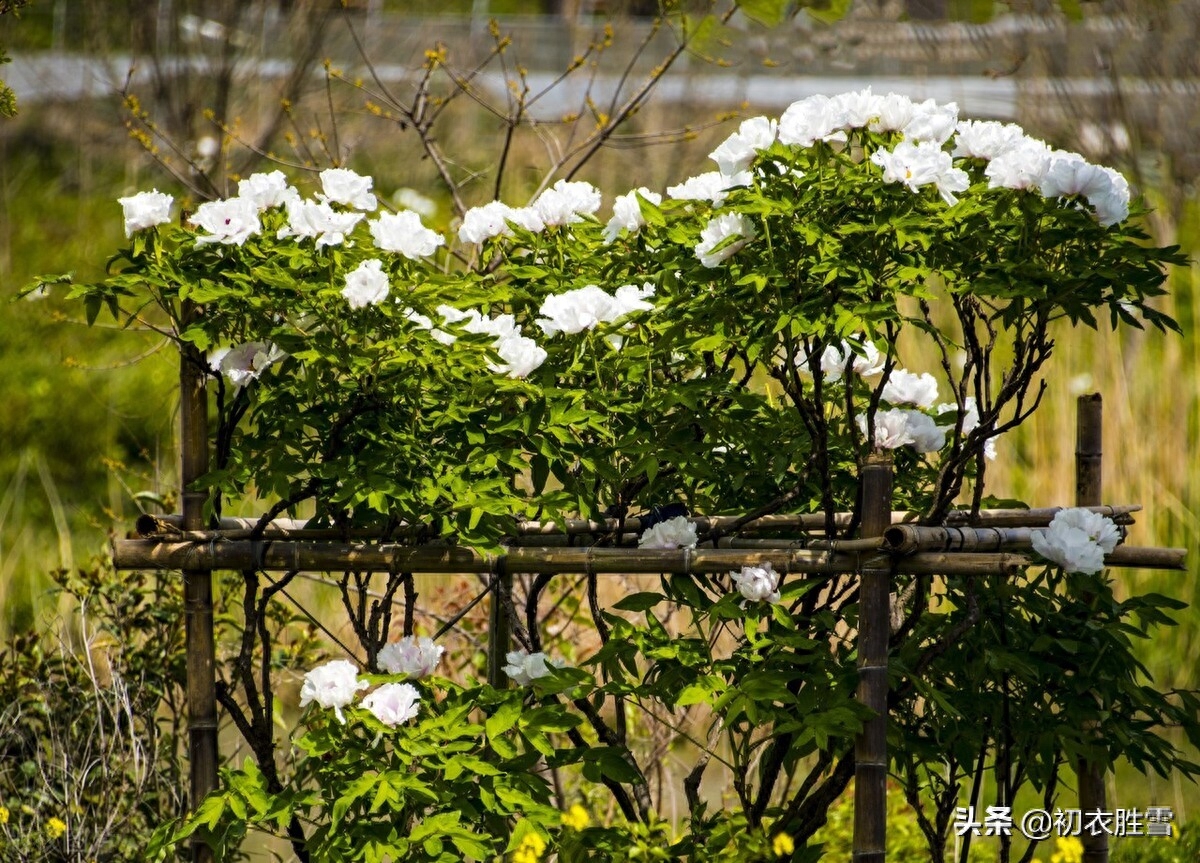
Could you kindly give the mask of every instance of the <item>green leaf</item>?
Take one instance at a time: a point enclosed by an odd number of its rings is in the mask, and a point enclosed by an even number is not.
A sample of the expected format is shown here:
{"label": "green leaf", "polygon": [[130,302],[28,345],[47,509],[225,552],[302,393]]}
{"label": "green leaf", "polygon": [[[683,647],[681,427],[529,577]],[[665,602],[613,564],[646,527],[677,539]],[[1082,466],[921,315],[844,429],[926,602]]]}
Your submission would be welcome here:
{"label": "green leaf", "polygon": [[643,612],[666,600],[664,596],[655,592],[639,592],[630,595],[614,603],[612,607],[616,609],[637,612]]}
{"label": "green leaf", "polygon": [[775,26],[783,22],[786,18],[790,0],[739,0],[737,5],[741,12],[751,19],[769,27]]}

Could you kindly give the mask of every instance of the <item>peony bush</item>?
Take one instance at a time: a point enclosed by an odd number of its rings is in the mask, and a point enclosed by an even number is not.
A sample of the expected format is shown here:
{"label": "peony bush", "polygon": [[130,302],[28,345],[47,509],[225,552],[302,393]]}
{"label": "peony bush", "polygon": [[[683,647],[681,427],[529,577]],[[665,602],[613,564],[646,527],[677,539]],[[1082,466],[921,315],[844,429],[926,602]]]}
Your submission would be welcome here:
{"label": "peony bush", "polygon": [[[872,454],[889,453],[897,473],[894,504],[938,525],[953,506],[983,507],[987,462],[1004,456],[1003,434],[1035,413],[1059,323],[1177,328],[1154,304],[1177,250],[1149,246],[1124,177],[1002,124],[961,119],[956,106],[867,91],[798,100],[778,118],[749,118],[711,154],[717,169],[657,191],[638,187],[610,203],[588,182],[560,180],[522,207],[495,200],[465,211],[450,232],[439,231],[414,210],[382,211],[373,180],[341,167],[320,172],[318,190],[274,172],[243,179],[237,197],[203,204],[178,225],[159,191],[122,199],[129,242],[102,283],[70,287],[89,314],[150,318],[211,376],[217,419],[213,468],[203,481],[215,514],[226,500],[255,500],[272,515],[307,505],[320,525],[374,528],[400,542],[437,541],[500,549],[522,520],[666,513],[638,539],[642,548],[686,548],[716,541],[678,512],[824,512],[826,540],[853,536],[861,520],[857,467]],[[248,826],[285,832],[303,859],[533,859],[554,852],[562,859],[812,859],[807,844],[853,773],[853,739],[865,714],[854,698],[855,579],[789,579],[767,567],[749,567],[724,577],[663,579],[661,591],[635,594],[605,610],[590,591],[590,610],[603,646],[579,668],[559,667],[541,648],[537,611],[544,580],[528,590],[526,646],[507,655],[511,691],[436,677],[440,646],[413,639],[369,652],[370,675],[339,659],[306,675],[299,768],[290,785],[273,785],[249,762],[163,844],[197,833],[218,848],[238,843]],[[1136,685],[1129,636],[1165,619],[1163,597],[1116,600],[1099,570],[1115,539],[1111,526],[1065,512],[1035,543],[1050,565],[1020,589],[975,578],[897,579],[893,706],[903,718],[892,756],[936,860],[949,827],[921,807],[952,805],[977,763],[1021,763],[1002,799],[1026,782],[1053,800],[1059,763],[1082,752],[1105,764],[1125,755],[1145,769],[1191,768],[1150,726],[1177,721],[1196,731],[1192,694],[1162,695]],[[701,753],[683,788],[688,814],[676,831],[651,806],[647,770],[627,727],[629,713],[669,726]],[[580,828],[552,781],[560,772],[611,801],[610,823]],[[732,778],[730,799],[707,800],[699,781],[714,760]],[[1082,696],[1073,645],[1107,658],[1089,669]],[[1088,727],[1110,732],[1101,752]],[[669,631],[662,612],[687,611]]]}

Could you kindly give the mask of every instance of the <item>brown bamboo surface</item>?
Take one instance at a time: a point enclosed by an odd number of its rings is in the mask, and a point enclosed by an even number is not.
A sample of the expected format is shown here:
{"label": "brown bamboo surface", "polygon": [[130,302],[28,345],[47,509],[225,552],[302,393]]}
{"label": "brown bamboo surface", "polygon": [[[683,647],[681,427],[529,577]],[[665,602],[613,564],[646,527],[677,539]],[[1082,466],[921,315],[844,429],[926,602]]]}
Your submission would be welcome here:
{"label": "brown bamboo surface", "polygon": [[[884,547],[893,554],[903,555],[923,551],[973,551],[1028,550],[1032,549],[1032,536],[1039,528],[969,527],[931,527],[905,524],[892,526],[884,532]],[[1121,527],[1122,538],[1125,534],[1125,529]]]}
{"label": "brown bamboo surface", "polygon": [[[776,549],[705,548],[668,550],[609,548],[512,548],[502,555],[483,553],[466,547],[316,542],[287,540],[172,542],[144,540],[114,540],[113,551],[114,565],[120,569],[254,569],[280,571],[386,571],[424,573],[496,573],[499,559],[505,556],[510,571],[528,573],[586,573],[609,574],[663,573],[694,574],[726,572],[743,566],[770,563],[778,572],[832,574],[859,572],[874,555],[870,552],[832,552],[790,548]],[[892,559],[893,572],[904,574],[957,575],[1016,574],[1036,562],[1032,555],[1004,551],[982,552],[921,552]],[[1183,570],[1186,550],[1124,545],[1106,557],[1106,566]]]}
{"label": "brown bamboo surface", "polygon": [[[724,532],[736,531],[741,534],[796,531],[805,533],[823,530],[826,521],[823,513],[765,515],[739,527],[740,516],[693,516],[689,520],[698,530]],[[138,535],[145,538],[163,537],[174,540],[183,538],[196,540],[249,538],[258,521],[256,518],[222,517],[216,531],[184,532],[182,516],[142,514],[134,524]],[[643,531],[641,518],[629,518],[622,524],[613,518],[601,521],[568,519],[561,522],[526,522],[517,526],[518,537],[598,535],[610,535],[620,530],[622,535],[639,534]],[[1048,508],[982,510],[974,520],[969,510],[953,510],[947,514],[946,526],[1026,527],[1045,527],[1063,507]],[[276,519],[267,526],[261,536],[300,539],[356,539],[379,538],[379,528],[308,528],[305,519]],[[1143,508],[1135,504],[1091,506],[1087,508],[1112,518],[1118,525],[1133,524],[1132,514]],[[920,514],[906,511],[894,511],[891,516],[892,524],[914,523]],[[853,516],[849,513],[836,513],[835,524],[845,527]]]}

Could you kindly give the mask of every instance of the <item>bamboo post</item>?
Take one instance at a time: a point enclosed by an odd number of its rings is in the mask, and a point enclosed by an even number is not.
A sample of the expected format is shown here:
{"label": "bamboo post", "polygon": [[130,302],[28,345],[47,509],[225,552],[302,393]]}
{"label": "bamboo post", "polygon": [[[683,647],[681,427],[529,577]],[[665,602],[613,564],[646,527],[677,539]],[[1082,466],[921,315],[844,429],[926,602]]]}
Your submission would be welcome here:
{"label": "bamboo post", "polygon": [[506,559],[502,557],[497,560],[492,581],[492,593],[489,612],[489,620],[487,666],[488,684],[499,689],[507,684],[507,678],[503,670],[506,665],[506,658],[511,642],[511,629],[509,615],[513,582],[511,573],[508,568]]}
{"label": "bamboo post", "polygon": [[[859,626],[857,642],[859,680],[856,698],[874,713],[855,741],[855,778],[853,863],[884,863],[886,850],[886,823],[888,652],[890,632],[890,560],[882,553],[867,559],[860,578],[859,597]],[[890,525],[892,472],[890,459],[873,456],[864,467],[862,475],[862,537],[881,537]]]}
{"label": "bamboo post", "polygon": [[[1092,506],[1098,504],[1102,496],[1102,396],[1098,393],[1080,396],[1077,401],[1076,478],[1076,506]],[[1090,811],[1106,811],[1105,771],[1103,765],[1081,759],[1075,766],[1078,783],[1079,804],[1085,824]],[[1109,856],[1107,834],[1102,830],[1096,835],[1082,834],[1083,863],[1107,863]],[[1085,596],[1085,601],[1090,603],[1095,597]]]}
{"label": "bamboo post", "polygon": [[[216,788],[218,760],[212,577],[211,569],[185,569],[183,573],[186,646],[186,684],[190,770],[190,805],[194,810],[206,795]],[[208,441],[207,400],[203,355],[193,345],[184,343],[180,355],[180,381],[181,489],[184,530],[204,529],[204,508],[208,494],[191,489],[194,481],[208,471]],[[196,837],[192,840],[192,859],[198,863],[209,863],[214,859],[211,849]],[[195,312],[190,302],[184,302],[183,321],[188,321]]]}

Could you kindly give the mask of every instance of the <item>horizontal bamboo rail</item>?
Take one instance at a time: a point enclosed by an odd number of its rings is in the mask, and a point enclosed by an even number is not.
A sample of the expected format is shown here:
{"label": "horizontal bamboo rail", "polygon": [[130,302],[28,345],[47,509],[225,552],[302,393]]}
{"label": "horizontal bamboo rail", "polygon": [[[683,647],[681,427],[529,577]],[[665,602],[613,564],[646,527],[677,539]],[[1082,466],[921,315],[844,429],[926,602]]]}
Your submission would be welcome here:
{"label": "horizontal bamboo rail", "polygon": [[[903,555],[923,551],[967,551],[1028,550],[1032,548],[1031,537],[1039,528],[1018,527],[1014,528],[994,527],[931,527],[905,524],[892,526],[884,532],[884,547],[893,554]],[[1126,533],[1124,527],[1119,527],[1123,540]]]}
{"label": "horizontal bamboo rail", "polygon": [[[135,524],[135,531],[143,538],[159,537],[205,541],[212,539],[248,539],[259,521],[255,518],[221,517],[218,531],[183,532],[182,518],[179,514],[163,515],[141,514]],[[702,531],[757,533],[767,531],[822,531],[825,526],[825,515],[821,513],[764,515],[739,526],[743,516],[695,516],[688,519]],[[620,530],[622,535],[636,535],[642,532],[642,519],[635,517],[624,520],[623,526],[617,519],[595,520],[568,519],[561,522],[525,522],[517,526],[518,537],[597,535],[608,535]],[[1034,509],[1007,509],[983,510],[972,520],[970,510],[951,510],[946,517],[946,526],[1027,527],[1045,527],[1062,508],[1051,507]],[[262,533],[262,538],[281,538],[325,540],[379,538],[379,528],[351,528],[347,530],[326,527],[308,528],[306,520],[281,518],[271,521]],[[1088,508],[1111,518],[1119,525],[1133,524],[1132,514],[1140,510],[1141,505],[1102,505]],[[906,511],[893,511],[891,518],[892,525],[915,522],[920,514]],[[851,513],[836,513],[835,525],[843,527],[850,524]]]}
{"label": "horizontal bamboo rail", "polygon": [[[761,549],[710,548],[659,550],[609,548],[513,548],[502,554],[489,554],[458,546],[403,546],[387,544],[304,542],[285,540],[166,542],[142,539],[113,541],[114,565],[119,569],[254,569],[280,571],[384,571],[426,573],[497,573],[502,557],[511,572],[556,574],[569,573],[624,574],[649,573],[701,574],[726,572],[743,566],[769,563],[780,573],[841,574],[858,572],[873,557],[886,553],[882,547],[874,551],[832,552],[797,549]],[[900,574],[956,575],[1014,575],[1036,562],[1031,555],[996,550],[992,552],[920,552],[892,559],[893,570]],[[1185,549],[1121,546],[1105,558],[1107,566],[1184,570]]]}

